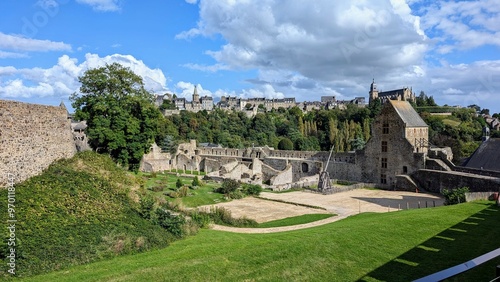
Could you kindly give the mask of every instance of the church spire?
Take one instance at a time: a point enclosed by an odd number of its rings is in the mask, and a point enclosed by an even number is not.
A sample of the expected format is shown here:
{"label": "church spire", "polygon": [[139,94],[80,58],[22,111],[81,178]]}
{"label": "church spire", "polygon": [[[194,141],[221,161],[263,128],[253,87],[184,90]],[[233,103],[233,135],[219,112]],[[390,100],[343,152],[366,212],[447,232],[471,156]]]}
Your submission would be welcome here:
{"label": "church spire", "polygon": [[195,85],[193,95],[193,102],[199,103],[199,95],[197,91],[197,85]]}
{"label": "church spire", "polygon": [[373,77],[373,79],[370,87],[369,96],[369,103],[370,103],[374,100],[378,98],[378,92],[376,84]]}

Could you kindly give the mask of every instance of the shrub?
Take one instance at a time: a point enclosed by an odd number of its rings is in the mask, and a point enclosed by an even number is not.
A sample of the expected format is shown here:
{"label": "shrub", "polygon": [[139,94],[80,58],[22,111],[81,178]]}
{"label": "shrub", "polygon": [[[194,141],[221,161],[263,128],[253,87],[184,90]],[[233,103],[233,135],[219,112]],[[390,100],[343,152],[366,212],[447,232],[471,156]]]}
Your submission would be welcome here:
{"label": "shrub", "polygon": [[258,224],[255,220],[242,216],[244,217],[233,219],[232,225],[238,227],[257,227],[258,225]]}
{"label": "shrub", "polygon": [[182,229],[183,224],[186,222],[184,217],[180,215],[176,215],[172,214],[168,211],[162,207],[158,207],[155,211],[155,216],[154,223],[159,225],[175,236],[180,238],[183,234]]}
{"label": "shrub", "polygon": [[140,208],[139,212],[142,218],[147,219],[149,220],[151,217],[151,212],[152,212],[155,201],[153,197],[149,195],[146,195],[140,198]]}
{"label": "shrub", "polygon": [[223,207],[216,207],[212,206],[210,209],[210,214],[215,223],[220,224],[231,224],[232,222],[232,218],[231,211]]}
{"label": "shrub", "polygon": [[469,192],[469,188],[467,187],[461,187],[463,188],[451,189],[442,189],[441,194],[445,197],[445,201],[444,204],[447,205],[452,205],[466,202],[465,193]]}
{"label": "shrub", "polygon": [[183,185],[182,181],[179,177],[176,182],[176,187],[179,188],[183,186]]}
{"label": "shrub", "polygon": [[200,212],[197,210],[195,210],[190,213],[190,216],[193,222],[194,222],[201,228],[207,228],[209,225],[211,220],[210,215],[206,213]]}
{"label": "shrub", "polygon": [[278,149],[281,150],[292,150],[294,149],[294,145],[292,141],[288,138],[284,137],[285,138],[282,138],[278,144]]}
{"label": "shrub", "polygon": [[196,176],[195,176],[191,184],[193,185],[191,186],[201,186],[201,184],[199,178]]}
{"label": "shrub", "polygon": [[178,191],[178,196],[181,197],[186,197],[189,191],[189,188],[186,186],[182,186]]}
{"label": "shrub", "polygon": [[168,201],[161,206],[165,208],[168,210],[179,212],[184,212],[184,207],[181,199],[175,199],[177,200],[169,201]]}
{"label": "shrub", "polygon": [[171,191],[167,193],[165,193],[165,194],[170,197],[173,198],[178,198],[180,197],[178,192],[176,191]]}
{"label": "shrub", "polygon": [[228,194],[230,195],[226,195],[231,199],[241,199],[245,197],[245,195],[241,190],[237,190],[235,191],[234,191],[230,193]]}
{"label": "shrub", "polygon": [[182,225],[182,234],[185,236],[190,236],[195,235],[197,234],[200,227],[199,227],[198,223],[195,222],[191,220],[188,221]]}
{"label": "shrub", "polygon": [[228,195],[232,192],[236,191],[239,188],[240,184],[238,181],[231,179],[224,179],[224,180],[221,186],[217,191],[217,192],[222,193],[226,195]]}
{"label": "shrub", "polygon": [[243,186],[243,192],[247,195],[259,196],[263,189],[260,185],[246,184],[244,185]]}
{"label": "shrub", "polygon": [[108,256],[108,254],[112,254],[116,255],[132,251],[134,248],[135,244],[132,243],[132,238],[126,234],[122,233],[117,234],[114,232],[110,232],[110,234],[103,236],[101,244],[98,246],[97,250],[100,255],[104,257]]}
{"label": "shrub", "polygon": [[227,225],[231,226],[240,227],[255,227],[258,225],[256,221],[245,217],[240,218],[236,218],[236,219],[232,217],[230,210],[226,209],[223,207],[211,207],[210,211],[210,215],[213,221],[217,224]]}

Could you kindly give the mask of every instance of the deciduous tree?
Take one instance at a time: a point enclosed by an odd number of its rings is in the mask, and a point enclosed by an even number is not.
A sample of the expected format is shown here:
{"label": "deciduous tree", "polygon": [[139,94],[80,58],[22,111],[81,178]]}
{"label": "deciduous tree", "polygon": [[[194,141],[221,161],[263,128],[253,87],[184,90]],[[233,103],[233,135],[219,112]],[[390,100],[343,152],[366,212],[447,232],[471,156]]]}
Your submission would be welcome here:
{"label": "deciduous tree", "polygon": [[102,67],[87,70],[78,80],[81,84],[80,91],[71,95],[72,105],[75,109],[75,118],[87,121],[87,134],[91,147],[101,153],[107,153],[119,163],[133,170],[137,169],[144,153],[148,151],[156,136],[158,129],[158,122],[162,117],[159,109],[153,105],[153,95],[145,90],[142,78],[134,73],[129,69],[117,63],[113,63]]}

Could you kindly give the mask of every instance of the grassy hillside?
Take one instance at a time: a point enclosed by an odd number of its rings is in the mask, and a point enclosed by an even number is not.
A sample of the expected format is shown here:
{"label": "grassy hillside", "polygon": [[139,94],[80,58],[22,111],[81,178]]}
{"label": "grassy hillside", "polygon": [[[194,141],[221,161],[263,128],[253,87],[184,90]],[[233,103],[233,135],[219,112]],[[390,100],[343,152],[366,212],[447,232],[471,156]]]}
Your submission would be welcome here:
{"label": "grassy hillside", "polygon": [[[134,176],[121,169],[108,157],[89,152],[79,154],[72,159],[59,161],[53,164],[42,174],[32,178],[16,186],[15,202],[16,228],[16,275],[23,276],[60,269],[72,265],[90,262],[103,258],[108,258],[119,254],[132,253],[167,246],[170,236],[164,229],[141,218],[136,211],[135,204],[130,197],[132,187],[139,187]],[[1,204],[0,209],[0,219],[3,224],[7,221],[6,205]],[[2,243],[0,250],[0,257],[4,260],[8,250],[6,244]],[[1,190],[0,195],[3,204],[7,199],[7,190]],[[0,265],[0,278],[5,275],[6,263]],[[6,228],[2,228],[3,239],[8,235]]]}
{"label": "grassy hillside", "polygon": [[[152,191],[156,197],[163,198],[168,201],[176,201],[182,203],[183,206],[188,207],[197,207],[197,206],[214,204],[227,201],[222,193],[214,193],[214,189],[218,188],[222,185],[213,181],[203,181],[203,185],[195,189],[190,189],[188,195],[184,197],[175,199],[171,198],[167,194],[178,190],[176,186],[176,182],[179,178],[183,185],[191,186],[194,177],[179,176],[179,177],[172,173],[141,173],[138,175],[142,176],[145,183],[145,188]],[[201,179],[203,176],[196,176]]]}
{"label": "grassy hillside", "polygon": [[[273,234],[238,234],[204,229],[196,236],[172,243],[168,248],[135,255],[125,256],[26,279],[28,281],[221,281],[410,281],[466,261],[500,247],[500,209],[489,202],[476,202],[450,206],[376,214],[361,214],[330,224],[313,228]],[[488,281],[493,278],[496,264],[500,264],[500,257],[456,279],[460,281]]]}

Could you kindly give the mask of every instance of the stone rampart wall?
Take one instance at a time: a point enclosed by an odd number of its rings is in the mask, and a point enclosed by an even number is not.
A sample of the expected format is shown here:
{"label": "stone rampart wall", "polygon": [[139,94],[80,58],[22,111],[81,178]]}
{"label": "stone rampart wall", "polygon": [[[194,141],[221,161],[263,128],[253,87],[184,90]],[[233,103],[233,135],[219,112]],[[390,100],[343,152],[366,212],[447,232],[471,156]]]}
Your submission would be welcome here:
{"label": "stone rampart wall", "polygon": [[465,193],[466,202],[468,202],[480,200],[485,200],[496,201],[498,198],[499,192],[467,192],[469,193]]}
{"label": "stone rampart wall", "polygon": [[416,172],[412,177],[417,182],[418,186],[423,188],[428,191],[438,193],[443,189],[454,189],[464,187],[469,187],[470,192],[487,192],[491,191],[495,192],[499,191],[500,183],[500,179],[493,177],[470,174],[450,171],[440,171],[423,169]]}
{"label": "stone rampart wall", "polygon": [[240,149],[222,148],[202,148],[198,147],[197,149],[199,155],[212,156],[216,156],[237,157],[246,157],[246,156],[245,152],[248,150],[244,149]]}
{"label": "stone rampart wall", "polygon": [[362,174],[361,165],[357,164],[345,162],[334,162],[330,161],[327,170],[329,173],[331,179],[335,179],[358,182],[362,181]]}
{"label": "stone rampart wall", "polygon": [[76,152],[76,148],[73,138],[70,121],[67,117],[67,112],[65,108],[59,107],[24,103],[12,101],[0,100],[0,187],[4,187],[7,183],[7,174],[10,173],[14,175],[14,182],[18,183],[23,181],[30,177],[38,174],[48,167],[53,162],[59,159],[72,157]]}

